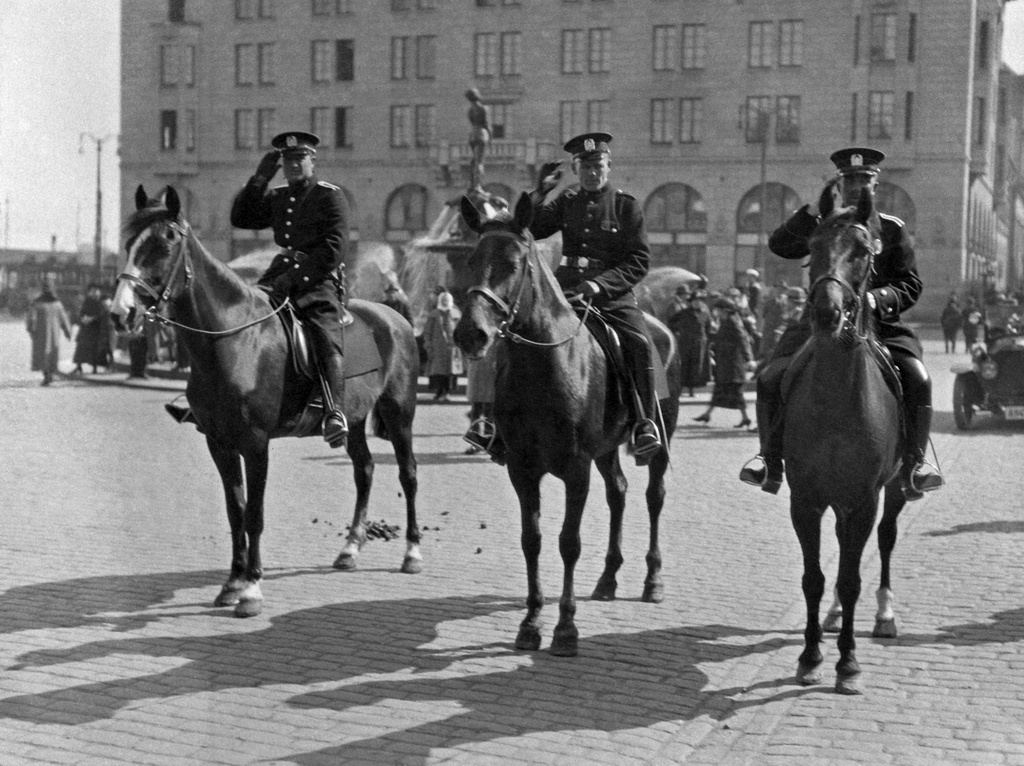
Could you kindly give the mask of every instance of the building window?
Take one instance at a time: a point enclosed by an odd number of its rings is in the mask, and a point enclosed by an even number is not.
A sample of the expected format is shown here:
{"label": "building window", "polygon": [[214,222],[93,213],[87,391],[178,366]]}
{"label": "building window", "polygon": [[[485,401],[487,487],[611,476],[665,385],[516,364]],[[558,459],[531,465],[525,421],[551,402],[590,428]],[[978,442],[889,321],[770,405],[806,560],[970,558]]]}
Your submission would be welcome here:
{"label": "building window", "polygon": [[415,145],[418,147],[425,147],[432,146],[435,142],[435,110],[434,105],[416,105],[414,110],[415,130]]}
{"label": "building window", "polygon": [[904,128],[905,126],[904,139],[908,141],[912,140],[913,136],[913,123],[914,93],[909,91],[905,95]]}
{"label": "building window", "polygon": [[275,17],[274,8],[274,0],[257,0],[258,12],[259,18],[268,19],[272,19]]}
{"label": "building window", "polygon": [[183,128],[184,136],[184,149],[188,152],[194,152],[196,147],[196,111],[193,109],[186,109],[184,112]]}
{"label": "building window", "polygon": [[503,32],[500,37],[501,49],[501,74],[505,76],[517,76],[521,74],[520,68],[521,32]]}
{"label": "building window", "polygon": [[410,106],[404,105],[391,107],[390,128],[390,143],[391,147],[396,148],[408,147],[411,143],[412,119],[412,110]]}
{"label": "building window", "polygon": [[235,46],[235,66],[236,72],[235,79],[236,85],[240,86],[251,85],[255,82],[256,70],[256,49],[254,45],[250,44],[239,44]]}
{"label": "building window", "polygon": [[315,135],[322,137],[328,135],[329,122],[332,110],[328,107],[313,107],[310,111],[310,131]]}
{"label": "building window", "polygon": [[702,199],[695,189],[684,184],[673,182],[660,187],[654,191],[644,204],[644,217],[651,247],[651,266],[674,266],[688,269],[698,274],[707,273],[706,256],[707,213]]}
{"label": "building window", "polygon": [[168,7],[168,21],[172,23],[183,23],[185,20],[185,8],[186,4],[185,0],[169,0]]}
{"label": "building window", "polygon": [[257,47],[259,75],[259,81],[261,85],[273,85],[276,81],[275,52],[275,43],[260,43]]}
{"label": "building window", "polygon": [[779,65],[785,67],[802,66],[803,40],[803,20],[787,20],[779,23]]}
{"label": "building window", "polygon": [[772,28],[772,22],[751,22],[749,26],[748,49],[748,68],[769,68],[772,60],[771,50]]}
{"label": "building window", "polygon": [[183,83],[188,87],[195,87],[195,55],[196,47],[193,45],[186,45],[181,48],[183,57],[182,64]]}
{"label": "building window", "polygon": [[490,104],[490,113],[491,139],[502,139],[507,138],[510,133],[510,111],[509,104],[505,103]]}
{"label": "building window", "polygon": [[872,13],[871,17],[870,58],[871,62],[894,61],[896,57],[896,13]]}
{"label": "building window", "polygon": [[171,151],[176,149],[177,145],[177,114],[176,110],[162,110],[160,113],[160,147],[162,151]]}
{"label": "building window", "polygon": [[349,107],[335,107],[334,112],[334,148],[344,148],[352,146],[348,138],[349,133],[348,129],[349,119]]}
{"label": "building window", "polygon": [[609,126],[608,123],[609,101],[605,100],[592,100],[587,102],[587,132],[607,132]]}
{"label": "building window", "polygon": [[756,96],[747,98],[745,113],[745,143],[759,144],[766,139],[770,117],[771,105],[771,96]]}
{"label": "building window", "polygon": [[314,40],[311,45],[311,76],[313,82],[326,82],[330,81],[332,68],[331,53],[332,46],[331,41],[325,40]]}
{"label": "building window", "polygon": [[484,76],[495,76],[498,72],[498,35],[494,33],[479,33],[474,36],[475,54],[475,63],[474,74],[479,77]]}
{"label": "building window", "polygon": [[255,122],[253,110],[249,109],[240,109],[235,111],[235,149],[251,149],[255,148]]}
{"label": "building window", "polygon": [[580,101],[562,101],[560,104],[560,129],[561,143],[565,143],[571,138],[583,132],[583,103]]}
{"label": "building window", "polygon": [[872,139],[892,139],[894,123],[894,93],[887,91],[874,91],[869,93],[868,116],[868,129],[867,138]]}
{"label": "building window", "polygon": [[409,41],[409,37],[391,37],[391,68],[390,75],[392,80],[402,80],[407,79],[407,65]]}
{"label": "building window", "polygon": [[420,10],[436,10],[436,0],[417,0],[417,8]]}
{"label": "building window", "polygon": [[679,139],[680,143],[700,143],[702,139],[703,107],[703,98],[681,98],[680,103]]}
{"label": "building window", "polygon": [[399,188],[393,193],[388,201],[386,209],[386,230],[393,232],[401,231],[410,232],[424,231],[427,227],[426,219],[427,191],[424,187],[414,184],[408,184]]}
{"label": "building window", "polygon": [[684,24],[682,28],[682,46],[681,65],[684,70],[705,68],[705,24]]}
{"label": "building window", "polygon": [[263,148],[270,148],[272,138],[276,134],[275,123],[275,110],[272,108],[262,108],[257,110],[258,147]]}
{"label": "building window", "polygon": [[352,81],[354,78],[354,41],[350,39],[336,40],[336,80],[341,81]]}
{"label": "building window", "polygon": [[589,72],[594,73],[605,73],[610,72],[611,42],[611,29],[605,28],[597,28],[589,30]]}
{"label": "building window", "polygon": [[917,13],[910,13],[908,24],[908,35],[907,52],[908,62],[912,63],[916,61]]}
{"label": "building window", "polygon": [[430,35],[416,36],[416,77],[419,79],[434,79],[436,75],[436,36]]}
{"label": "building window", "polygon": [[850,137],[851,143],[855,142],[857,138],[858,102],[858,94],[853,92],[851,103],[851,128]]}
{"label": "building window", "polygon": [[391,0],[391,10],[394,12],[402,12],[410,10],[410,0]]}
{"label": "building window", "polygon": [[676,55],[678,48],[678,28],[672,24],[663,26],[655,26],[653,32],[653,61],[652,66],[655,71],[673,71],[677,69]]}
{"label": "building window", "polygon": [[580,29],[562,30],[561,73],[566,74],[575,74],[582,73],[586,50],[586,43],[585,30]]}
{"label": "building window", "polygon": [[255,0],[235,0],[235,18],[240,20],[251,19],[255,17]]}
{"label": "building window", "polygon": [[986,144],[987,123],[986,118],[987,114],[986,110],[987,104],[986,98],[982,97],[978,97],[975,101],[975,108],[974,123],[975,127],[974,136],[974,141],[975,145],[980,147]]}
{"label": "building window", "polygon": [[989,32],[990,26],[988,20],[980,20],[978,30],[978,45],[977,62],[978,68],[983,70],[988,68],[989,62]]}
{"label": "building window", "polygon": [[675,99],[652,99],[650,117],[650,139],[652,144],[671,144],[675,133],[673,122]]}
{"label": "building window", "polygon": [[854,18],[853,41],[853,65],[858,66],[860,62],[861,32],[861,15],[855,15]]}
{"label": "building window", "polygon": [[792,144],[799,143],[800,137],[800,116],[801,98],[797,96],[779,96],[776,105],[776,115],[775,138],[777,144]]}
{"label": "building window", "polygon": [[178,68],[177,47],[173,45],[161,45],[159,49],[160,54],[159,58],[160,78],[160,82],[161,86],[173,86],[178,84]]}
{"label": "building window", "polygon": [[329,16],[336,12],[336,4],[337,0],[311,0],[311,12],[313,16]]}

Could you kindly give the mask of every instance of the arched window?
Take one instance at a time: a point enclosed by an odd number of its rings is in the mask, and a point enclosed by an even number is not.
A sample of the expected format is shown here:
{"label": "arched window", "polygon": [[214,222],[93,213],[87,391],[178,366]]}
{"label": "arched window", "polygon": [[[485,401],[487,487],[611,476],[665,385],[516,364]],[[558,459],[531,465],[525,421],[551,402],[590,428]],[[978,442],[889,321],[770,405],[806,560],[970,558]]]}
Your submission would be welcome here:
{"label": "arched window", "polygon": [[651,248],[651,266],[678,266],[700,274],[706,273],[707,217],[704,203],[699,193],[691,187],[683,183],[671,182],[656,189],[647,199],[644,206],[645,223]]}
{"label": "arched window", "polygon": [[386,204],[385,225],[387,239],[403,241],[411,239],[418,233],[424,233],[427,229],[426,212],[428,197],[427,188],[417,184],[407,184],[393,191]]}
{"label": "arched window", "polygon": [[916,232],[916,208],[911,198],[907,192],[896,184],[886,181],[879,181],[875,194],[875,200],[876,208],[881,212],[900,218],[905,223],[907,231],[911,236]]}
{"label": "arched window", "polygon": [[773,285],[783,281],[792,286],[801,284],[804,279],[800,261],[790,261],[776,257],[768,251],[767,242],[772,232],[788,218],[802,203],[796,192],[789,187],[776,182],[767,182],[764,191],[764,213],[762,217],[762,190],[760,184],[750,189],[740,201],[737,211],[737,235],[733,277],[737,280],[748,268],[757,268],[761,274],[761,281],[767,285]]}

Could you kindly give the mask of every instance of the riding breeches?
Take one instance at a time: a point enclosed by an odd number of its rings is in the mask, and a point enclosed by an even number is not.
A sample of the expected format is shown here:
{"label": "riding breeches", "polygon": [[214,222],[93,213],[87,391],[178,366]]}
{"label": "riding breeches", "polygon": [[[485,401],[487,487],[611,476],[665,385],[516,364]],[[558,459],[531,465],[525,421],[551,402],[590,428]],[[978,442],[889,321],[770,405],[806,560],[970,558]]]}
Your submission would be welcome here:
{"label": "riding breeches", "polygon": [[652,345],[643,313],[634,303],[630,305],[625,301],[617,301],[601,307],[602,314],[618,332],[625,362],[636,389],[643,412],[637,413],[637,419],[645,417],[654,419],[656,411],[656,395],[654,384]]}
{"label": "riding breeches", "polygon": [[310,327],[315,328],[318,347],[316,352],[320,355],[344,355],[343,329],[341,323],[341,305],[337,295],[336,286],[330,281],[326,281],[314,289],[292,299],[301,317]]}

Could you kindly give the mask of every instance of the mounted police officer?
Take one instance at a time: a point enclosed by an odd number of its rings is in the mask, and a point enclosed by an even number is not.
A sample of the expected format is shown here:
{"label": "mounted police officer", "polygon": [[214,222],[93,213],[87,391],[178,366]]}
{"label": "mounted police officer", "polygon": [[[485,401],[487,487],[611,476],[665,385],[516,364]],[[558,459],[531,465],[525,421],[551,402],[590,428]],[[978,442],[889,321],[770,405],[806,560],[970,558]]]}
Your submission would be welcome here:
{"label": "mounted police officer", "polygon": [[[875,258],[868,285],[867,302],[877,321],[879,338],[890,351],[902,382],[907,438],[904,472],[905,494],[908,500],[920,500],[924,492],[941,488],[943,477],[925,458],[932,417],[931,380],[922,360],[922,347],[914,331],[900,320],[900,314],[914,306],[922,290],[922,282],[918,274],[913,247],[902,220],[880,212],[881,232],[881,251]],[[783,476],[783,417],[780,387],[784,373],[792,356],[811,335],[809,316],[806,309],[799,322],[787,328],[757,381],[757,408],[761,453],[740,470],[740,479],[773,494],[780,488]],[[875,191],[884,154],[874,149],[854,147],[837,151],[830,158],[837,168],[837,179],[829,183],[838,198],[836,207],[855,205],[863,188]],[[809,254],[808,241],[820,221],[818,205],[814,202],[799,209],[769,237],[769,247],[773,253],[787,259],[801,259]],[[753,467],[753,462],[763,461],[763,466]]]}
{"label": "mounted police officer", "polygon": [[[348,233],[346,200],[340,188],[320,180],[314,175],[314,159],[319,138],[311,133],[292,131],[276,135],[271,142],[275,149],[264,156],[256,171],[233,202],[230,223],[237,228],[258,229],[272,228],[275,243],[283,248],[257,283],[279,301],[288,296],[313,330],[311,334],[324,388],[323,438],[334,448],[343,446],[348,430],[344,408],[343,285],[336,271],[342,266]],[[268,184],[277,171],[279,163],[283,164],[286,184],[267,191]]]}
{"label": "mounted police officer", "polygon": [[[648,273],[650,253],[642,210],[635,198],[609,185],[611,135],[606,133],[588,133],[570,139],[563,148],[572,155],[572,167],[579,180],[579,187],[566,188],[548,202],[544,199],[557,185],[561,177],[561,162],[546,162],[540,170],[538,187],[530,194],[535,213],[530,228],[535,238],[542,239],[561,231],[563,236],[562,261],[555,272],[555,277],[571,303],[581,306],[589,300],[617,330],[630,377],[636,390],[631,445],[638,465],[646,465],[663,446],[656,422],[658,410],[654,382],[651,345],[643,315],[631,289]],[[465,436],[467,441],[492,453],[498,452],[491,438],[494,429],[475,424]]]}

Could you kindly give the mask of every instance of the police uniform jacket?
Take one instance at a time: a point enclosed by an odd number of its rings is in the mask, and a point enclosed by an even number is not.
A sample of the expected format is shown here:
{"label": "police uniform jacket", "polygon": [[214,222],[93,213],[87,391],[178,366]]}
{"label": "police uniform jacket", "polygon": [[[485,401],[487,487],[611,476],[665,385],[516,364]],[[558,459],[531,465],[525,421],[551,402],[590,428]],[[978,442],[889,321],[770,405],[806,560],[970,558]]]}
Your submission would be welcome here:
{"label": "police uniform jacket", "polygon": [[572,288],[585,281],[592,281],[600,287],[600,293],[594,300],[595,305],[604,308],[637,305],[631,290],[649,271],[650,252],[642,210],[633,196],[607,185],[602,189],[593,193],[577,187],[566,189],[549,202],[535,205],[531,232],[539,240],[561,231],[563,236],[562,263],[555,271],[556,279],[563,288]]}
{"label": "police uniform jacket", "polygon": [[276,187],[267,192],[267,182],[254,175],[233,202],[230,218],[233,227],[249,229],[273,228],[275,243],[285,249],[273,261],[259,282],[263,284],[273,284],[299,296],[314,289],[331,277],[343,260],[348,233],[347,222],[347,205],[344,195],[338,187],[313,177],[301,183]]}
{"label": "police uniform jacket", "polygon": [[[903,351],[921,360],[922,350],[920,342],[913,330],[901,322],[901,314],[915,305],[924,286],[918,274],[914,250],[902,220],[893,216],[880,213],[882,251],[874,258],[873,269],[867,286],[875,301],[875,315],[878,321],[878,336],[890,349]],[[769,248],[773,253],[787,259],[798,259],[809,255],[808,241],[818,224],[818,218],[809,214],[805,205],[793,214],[785,223],[773,232],[769,239]],[[802,324],[809,323],[806,310]]]}

